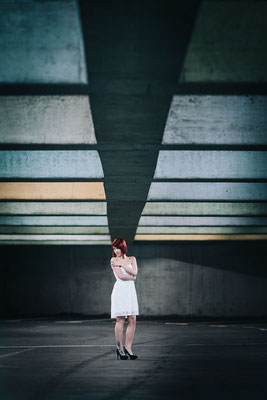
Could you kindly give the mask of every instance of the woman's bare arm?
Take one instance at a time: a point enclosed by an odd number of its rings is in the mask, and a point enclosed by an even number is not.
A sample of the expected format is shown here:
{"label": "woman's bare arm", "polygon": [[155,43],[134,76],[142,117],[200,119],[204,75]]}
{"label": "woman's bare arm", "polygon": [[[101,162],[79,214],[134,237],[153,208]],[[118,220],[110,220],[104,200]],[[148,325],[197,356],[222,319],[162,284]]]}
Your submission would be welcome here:
{"label": "woman's bare arm", "polygon": [[115,266],[117,267],[113,267],[113,269],[118,277],[120,278],[118,279],[125,280],[135,280],[136,278],[135,276],[123,274],[119,266]]}
{"label": "woman's bare arm", "polygon": [[130,274],[136,276],[138,272],[138,269],[136,259],[134,256],[131,257],[132,265],[133,268],[131,268],[127,266],[123,266],[124,269]]}

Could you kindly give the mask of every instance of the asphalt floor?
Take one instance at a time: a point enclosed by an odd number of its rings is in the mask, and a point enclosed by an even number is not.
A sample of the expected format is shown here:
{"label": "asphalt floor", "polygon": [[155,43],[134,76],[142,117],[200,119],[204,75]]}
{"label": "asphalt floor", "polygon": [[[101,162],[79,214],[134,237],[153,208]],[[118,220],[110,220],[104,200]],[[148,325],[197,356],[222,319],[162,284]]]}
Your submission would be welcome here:
{"label": "asphalt floor", "polygon": [[[114,333],[115,319],[30,318],[24,319],[0,319],[0,400],[74,400],[149,399],[153,400],[170,398],[183,400],[204,399],[222,400],[237,399],[267,399],[267,322],[217,321],[143,320],[137,318],[136,329],[132,347],[133,353],[139,357],[135,360],[117,360],[115,338]],[[124,345],[127,322],[125,322],[123,343]]]}

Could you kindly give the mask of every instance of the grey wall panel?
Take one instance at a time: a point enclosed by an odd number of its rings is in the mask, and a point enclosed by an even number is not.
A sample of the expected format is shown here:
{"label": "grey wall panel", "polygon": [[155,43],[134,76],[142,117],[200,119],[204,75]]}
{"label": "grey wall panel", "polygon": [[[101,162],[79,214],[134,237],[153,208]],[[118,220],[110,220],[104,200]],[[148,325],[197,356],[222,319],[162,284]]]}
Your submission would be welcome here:
{"label": "grey wall panel", "polygon": [[249,95],[251,96],[237,95],[202,95],[198,96],[194,95],[175,95],[172,100],[164,132],[162,144],[233,144],[242,145],[246,144],[253,145],[267,144],[267,96]]}
{"label": "grey wall panel", "polygon": [[[252,317],[267,316],[267,282],[266,267],[261,261],[267,257],[266,241],[258,242],[238,242],[204,242],[137,244],[128,247],[128,255],[136,256],[138,267],[138,275],[135,283],[139,306],[140,316],[175,316]],[[110,317],[111,294],[115,279],[109,263],[113,251],[110,245],[104,246],[86,246],[40,246],[17,246],[15,253],[11,246],[1,246],[1,255],[4,261],[0,264],[1,278],[4,287],[0,294],[0,316],[10,317],[58,315],[63,313]]]}
{"label": "grey wall panel", "polygon": [[36,225],[38,226],[16,225],[0,225],[0,233],[3,234],[108,234],[109,230],[108,226],[51,226],[53,225],[48,226],[44,226]]}
{"label": "grey wall panel", "polygon": [[267,200],[267,183],[247,183],[239,182],[235,183],[213,182],[212,183],[206,182],[196,182],[192,183],[178,182],[180,183],[172,182],[152,182],[148,193],[147,200],[191,200],[189,201],[198,200],[235,200],[260,201]]}
{"label": "grey wall panel", "polygon": [[0,0],[0,45],[1,51],[0,82],[9,83],[17,82],[22,83],[87,83],[85,57],[78,6],[76,0],[39,1],[29,0],[25,1],[19,0],[6,1]]}
{"label": "grey wall panel", "polygon": [[0,96],[0,143],[21,144],[96,144],[96,140],[90,105],[88,96],[77,95],[75,96],[46,95],[40,96],[37,95],[33,96]]}
{"label": "grey wall panel", "polygon": [[172,179],[170,178],[197,179],[203,178],[212,179],[267,179],[267,151],[207,151],[196,150],[183,151],[171,150],[169,151],[160,151],[154,176],[154,179]]}
{"label": "grey wall panel", "polygon": [[94,150],[66,150],[62,151],[54,150],[36,150],[32,151],[14,150],[6,151],[0,151],[0,178],[10,178],[14,179],[19,178],[66,178],[70,179],[81,178],[103,178],[104,176],[102,166],[98,152]]}

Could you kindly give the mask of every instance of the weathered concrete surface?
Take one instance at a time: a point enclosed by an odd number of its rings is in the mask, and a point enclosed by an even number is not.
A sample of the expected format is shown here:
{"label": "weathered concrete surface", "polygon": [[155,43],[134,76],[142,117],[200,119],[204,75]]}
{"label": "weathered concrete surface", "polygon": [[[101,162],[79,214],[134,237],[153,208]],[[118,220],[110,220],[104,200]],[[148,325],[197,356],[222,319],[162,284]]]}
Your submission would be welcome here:
{"label": "weathered concrete surface", "polygon": [[0,82],[9,83],[87,83],[87,77],[83,44],[77,0],[38,1],[30,0],[14,0],[10,1],[0,0],[0,24],[1,28],[0,35],[1,60],[0,75]]}
{"label": "weathered concrete surface", "polygon": [[[0,396],[5,399],[16,400],[42,399],[53,400],[79,399],[87,400],[124,398],[128,400],[163,400],[167,398],[187,400],[203,399],[234,400],[238,398],[248,400],[252,398],[262,399],[267,397],[266,370],[267,372],[266,339],[267,324],[262,322],[208,321],[165,320],[137,321],[132,350],[139,357],[135,360],[117,360],[115,352],[114,321],[104,319],[92,320],[61,318],[62,319],[18,320],[1,320],[1,343],[0,352],[1,362],[0,379],[1,385]],[[125,342],[127,321],[124,327],[123,345]]]}
{"label": "weathered concrete surface", "polygon": [[247,203],[237,202],[233,203],[229,202],[198,202],[191,202],[147,202],[142,212],[142,215],[256,215],[267,215],[267,203]]}
{"label": "weathered concrete surface", "polygon": [[0,233],[2,234],[6,233],[11,234],[15,233],[20,234],[74,234],[72,235],[79,234],[104,234],[109,233],[108,226],[42,226],[8,225],[0,225]]}
{"label": "weathered concrete surface", "polygon": [[9,144],[96,144],[94,128],[88,96],[83,96],[79,95],[73,96],[66,96],[52,95],[37,96],[0,96],[0,143]]}
{"label": "weathered concrete surface", "polygon": [[267,9],[267,5],[265,1],[246,1],[241,3],[237,1],[202,1],[188,50],[180,80],[182,82],[267,82],[267,43],[264,39],[267,35],[267,26],[266,21]]}
{"label": "weathered concrete surface", "polygon": [[[267,248],[266,241],[177,242],[136,244],[129,247],[128,255],[135,255],[138,266],[138,275],[135,283],[139,305],[140,316],[217,316],[256,317],[267,316],[267,277],[266,264]],[[1,246],[1,267],[0,316],[10,317],[55,315],[62,313],[89,315],[103,315],[110,316],[111,294],[115,279],[109,263],[113,252],[111,246],[66,246],[17,246],[14,253],[14,246]]]}
{"label": "weathered concrete surface", "polygon": [[209,179],[267,179],[267,151],[233,151],[221,150],[217,151],[201,150],[170,150],[168,151],[160,150],[154,175],[154,179],[200,179],[204,178]]}
{"label": "weathered concrete surface", "polygon": [[90,178],[103,178],[104,174],[100,158],[98,152],[95,150],[53,150],[2,150],[0,153],[0,178],[9,178],[13,179],[22,178],[28,179],[43,178],[63,179]]}
{"label": "weathered concrete surface", "polygon": [[215,95],[211,96],[207,95],[196,96],[192,95],[175,95],[172,100],[164,132],[162,144],[224,144],[257,145],[267,144],[267,97],[254,95],[249,96],[223,95]]}

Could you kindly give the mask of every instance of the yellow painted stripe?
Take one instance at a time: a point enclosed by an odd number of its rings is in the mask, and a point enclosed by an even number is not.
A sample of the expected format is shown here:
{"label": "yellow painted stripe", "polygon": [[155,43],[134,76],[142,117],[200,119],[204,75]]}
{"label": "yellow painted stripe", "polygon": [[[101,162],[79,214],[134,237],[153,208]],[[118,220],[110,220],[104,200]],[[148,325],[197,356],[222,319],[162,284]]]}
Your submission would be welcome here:
{"label": "yellow painted stripe", "polygon": [[181,235],[177,234],[171,235],[168,234],[164,235],[148,235],[150,234],[144,235],[139,234],[135,236],[134,240],[139,241],[143,241],[148,240],[153,241],[162,240],[160,241],[169,240],[167,241],[174,240],[229,240],[267,240],[267,234],[258,235],[256,234],[247,234],[241,235],[243,234],[235,235],[215,235],[217,234],[211,235],[203,235],[201,234],[197,235],[197,234],[193,235],[187,234],[189,235]]}
{"label": "yellow painted stripe", "polygon": [[106,200],[103,182],[0,182],[0,199],[5,199],[19,200],[23,199],[38,200],[71,200],[75,199],[82,200],[80,199],[89,200],[93,199],[102,200]]}

